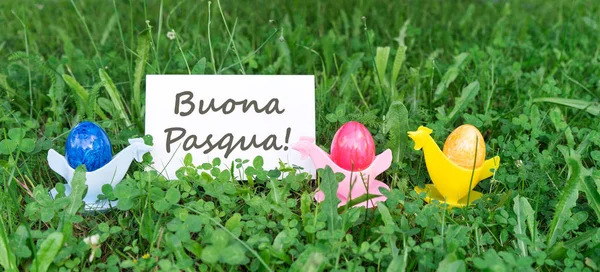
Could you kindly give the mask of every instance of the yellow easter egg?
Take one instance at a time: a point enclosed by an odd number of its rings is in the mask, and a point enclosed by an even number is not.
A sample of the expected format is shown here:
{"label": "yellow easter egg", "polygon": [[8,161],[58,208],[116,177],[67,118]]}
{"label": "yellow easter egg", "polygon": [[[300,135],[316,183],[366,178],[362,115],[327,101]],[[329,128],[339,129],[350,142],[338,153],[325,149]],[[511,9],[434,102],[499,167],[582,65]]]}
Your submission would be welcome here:
{"label": "yellow easter egg", "polygon": [[478,129],[473,125],[465,124],[457,128],[449,135],[444,144],[443,148],[443,152],[451,161],[464,168],[472,169],[475,159],[475,168],[479,167],[484,163],[486,154],[485,143],[482,135]]}

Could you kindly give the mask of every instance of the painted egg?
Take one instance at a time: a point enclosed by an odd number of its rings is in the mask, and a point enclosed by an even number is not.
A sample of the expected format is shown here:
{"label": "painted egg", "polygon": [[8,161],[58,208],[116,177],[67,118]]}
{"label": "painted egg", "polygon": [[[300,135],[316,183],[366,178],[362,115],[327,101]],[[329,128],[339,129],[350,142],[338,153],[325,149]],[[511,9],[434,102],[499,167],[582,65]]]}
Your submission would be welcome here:
{"label": "painted egg", "polygon": [[91,122],[85,121],[80,123],[74,128],[72,129],[67,138],[66,145],[66,158],[69,165],[74,169],[84,163],[88,172],[94,171],[106,165],[112,158],[112,150],[110,141],[105,131],[97,125]]}
{"label": "painted egg", "polygon": [[481,133],[476,127],[468,124],[465,124],[457,128],[449,135],[444,144],[443,149],[443,153],[453,162],[462,167],[471,169],[475,159],[475,168],[481,166],[484,162],[486,154],[486,147]]}
{"label": "painted egg", "polygon": [[332,141],[331,148],[331,159],[339,166],[344,169],[351,171],[361,171],[369,167],[375,158],[375,148],[374,141],[370,133],[366,127],[360,123],[355,121],[351,121],[343,125],[336,133]]}

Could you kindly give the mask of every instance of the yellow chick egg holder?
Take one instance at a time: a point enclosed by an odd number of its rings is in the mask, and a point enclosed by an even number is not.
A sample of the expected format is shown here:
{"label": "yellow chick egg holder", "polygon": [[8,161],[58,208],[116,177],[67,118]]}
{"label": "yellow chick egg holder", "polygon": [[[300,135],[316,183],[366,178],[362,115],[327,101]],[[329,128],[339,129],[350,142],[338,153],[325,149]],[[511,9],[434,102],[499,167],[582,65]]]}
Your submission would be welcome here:
{"label": "yellow chick egg holder", "polygon": [[415,142],[414,150],[418,150],[423,149],[427,169],[433,184],[428,184],[423,188],[416,186],[414,190],[418,193],[424,192],[427,194],[425,201],[429,203],[436,199],[441,203],[446,203],[450,208],[455,207],[463,207],[481,198],[483,194],[472,189],[482,180],[491,177],[498,168],[500,163],[500,157],[496,156],[487,160],[479,167],[472,169],[462,167],[449,160],[430,135],[434,131],[421,125],[417,130],[408,132],[408,136]]}

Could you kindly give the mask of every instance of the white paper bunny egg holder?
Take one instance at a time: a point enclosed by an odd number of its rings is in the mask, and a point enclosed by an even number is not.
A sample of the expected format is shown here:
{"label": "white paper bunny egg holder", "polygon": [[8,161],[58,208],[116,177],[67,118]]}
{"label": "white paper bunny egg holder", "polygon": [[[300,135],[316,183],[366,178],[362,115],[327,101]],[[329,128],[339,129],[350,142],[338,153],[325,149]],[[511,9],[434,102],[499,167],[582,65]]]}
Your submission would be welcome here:
{"label": "white paper bunny egg holder", "polygon": [[[152,147],[145,144],[142,138],[129,139],[130,145],[116,155],[105,165],[97,170],[86,173],[86,184],[88,188],[87,193],[83,199],[86,211],[99,211],[104,210],[116,205],[117,201],[99,200],[98,195],[102,194],[102,185],[109,184],[113,187],[123,179],[133,159],[141,163],[144,154],[151,151]],[[75,171],[68,163],[66,158],[58,153],[54,149],[50,149],[47,158],[50,168],[64,178],[68,182],[65,185],[65,195],[70,194],[71,189],[70,185]],[[57,194],[56,189],[53,189],[49,192],[54,199]]]}

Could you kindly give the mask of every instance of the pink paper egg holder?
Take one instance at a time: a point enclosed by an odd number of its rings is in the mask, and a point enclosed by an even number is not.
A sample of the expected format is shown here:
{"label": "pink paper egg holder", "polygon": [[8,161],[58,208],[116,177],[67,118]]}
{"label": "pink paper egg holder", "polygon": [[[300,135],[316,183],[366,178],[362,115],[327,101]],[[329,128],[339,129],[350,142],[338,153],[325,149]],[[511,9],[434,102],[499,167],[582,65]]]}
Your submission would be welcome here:
{"label": "pink paper egg holder", "polygon": [[[317,169],[323,168],[327,166],[331,167],[334,173],[340,173],[344,174],[344,179],[338,184],[337,196],[340,201],[338,207],[345,206],[350,201],[367,194],[378,196],[354,205],[353,207],[361,207],[372,208],[377,206],[377,202],[388,199],[380,193],[380,188],[390,189],[388,185],[376,179],[376,176],[382,173],[390,167],[392,160],[392,152],[388,149],[375,157],[369,166],[362,170],[358,171],[347,170],[341,167],[332,160],[330,155],[315,144],[315,139],[311,137],[301,137],[299,141],[292,146],[292,149],[300,152],[302,159],[310,158]],[[322,202],[325,198],[324,193],[317,188],[315,195],[315,201]]]}

